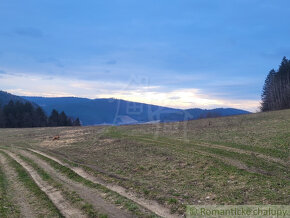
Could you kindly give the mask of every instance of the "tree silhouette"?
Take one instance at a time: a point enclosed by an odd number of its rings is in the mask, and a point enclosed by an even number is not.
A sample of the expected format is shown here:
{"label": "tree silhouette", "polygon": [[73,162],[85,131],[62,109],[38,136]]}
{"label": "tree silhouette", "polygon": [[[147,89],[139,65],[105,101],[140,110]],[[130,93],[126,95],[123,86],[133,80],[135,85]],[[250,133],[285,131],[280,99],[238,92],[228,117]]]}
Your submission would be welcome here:
{"label": "tree silhouette", "polygon": [[273,69],[270,71],[266,78],[262,93],[261,100],[262,98],[261,106],[261,110],[264,111],[278,110],[285,109],[289,109],[290,107],[290,61],[285,57],[284,56],[277,72]]}
{"label": "tree silhouette", "polygon": [[79,118],[78,118],[73,122],[73,126],[81,126],[81,124]]}
{"label": "tree silhouette", "polygon": [[12,128],[35,127],[43,127],[50,126],[54,127],[59,126],[76,126],[81,123],[78,118],[75,120],[69,117],[63,112],[59,113],[54,109],[48,119],[46,115],[41,107],[35,108],[31,103],[27,102],[26,103],[10,101],[8,104],[3,106],[3,109],[0,105],[0,128]]}
{"label": "tree silhouette", "polygon": [[55,109],[53,110],[52,111],[52,112],[48,120],[48,122],[49,126],[54,127],[58,126],[59,124],[59,114]]}

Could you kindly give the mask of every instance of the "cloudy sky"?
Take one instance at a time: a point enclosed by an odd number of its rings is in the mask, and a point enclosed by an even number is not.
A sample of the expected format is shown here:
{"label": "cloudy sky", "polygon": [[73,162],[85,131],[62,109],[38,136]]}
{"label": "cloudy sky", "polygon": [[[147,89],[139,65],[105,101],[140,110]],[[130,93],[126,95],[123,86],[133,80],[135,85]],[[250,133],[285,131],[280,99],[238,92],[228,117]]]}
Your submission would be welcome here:
{"label": "cloudy sky", "polygon": [[270,69],[278,67],[284,55],[290,58],[290,0],[143,0],[40,0],[0,0],[0,89],[19,95],[48,96],[75,96],[93,98],[112,97],[179,108],[193,108],[235,107],[253,111],[257,109],[264,80]]}

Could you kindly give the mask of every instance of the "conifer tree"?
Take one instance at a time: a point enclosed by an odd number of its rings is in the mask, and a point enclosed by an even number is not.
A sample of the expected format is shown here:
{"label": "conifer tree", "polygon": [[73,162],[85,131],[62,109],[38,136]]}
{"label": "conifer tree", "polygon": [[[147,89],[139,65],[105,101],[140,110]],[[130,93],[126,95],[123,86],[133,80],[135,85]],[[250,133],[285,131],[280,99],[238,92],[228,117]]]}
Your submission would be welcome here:
{"label": "conifer tree", "polygon": [[81,126],[81,124],[79,119],[78,117],[75,121],[74,119],[73,126]]}
{"label": "conifer tree", "polygon": [[49,125],[49,126],[54,127],[59,126],[59,114],[55,109],[53,110],[52,111],[48,121]]}
{"label": "conifer tree", "polygon": [[71,126],[75,125],[76,126],[80,125],[79,119],[74,120],[66,115],[64,111],[59,114],[57,110],[53,110],[49,118],[48,119],[46,115],[41,107],[35,108],[31,103],[27,102],[26,103],[10,101],[8,104],[3,107],[3,109],[0,105],[0,128],[12,128],[35,127],[44,127],[49,126],[53,127],[60,126]]}
{"label": "conifer tree", "polygon": [[278,110],[285,109],[289,109],[290,107],[290,61],[285,57],[284,56],[277,72],[275,70],[271,70],[268,75],[265,81],[261,98],[262,98],[261,109],[263,111]]}

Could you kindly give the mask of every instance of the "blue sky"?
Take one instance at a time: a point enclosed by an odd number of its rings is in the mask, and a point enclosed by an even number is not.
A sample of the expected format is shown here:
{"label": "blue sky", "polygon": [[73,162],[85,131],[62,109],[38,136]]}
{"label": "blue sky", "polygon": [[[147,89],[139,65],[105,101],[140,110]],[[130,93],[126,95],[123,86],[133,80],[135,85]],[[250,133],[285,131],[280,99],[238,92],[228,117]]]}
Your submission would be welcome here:
{"label": "blue sky", "polygon": [[76,96],[93,98],[106,97],[113,97],[180,108],[199,107],[203,108],[226,107],[237,107],[253,111],[257,109],[264,80],[270,69],[278,67],[284,55],[290,57],[290,0],[148,0],[144,1],[128,0],[87,0],[83,1],[69,0],[0,0],[0,89],[20,95],[53,96]]}

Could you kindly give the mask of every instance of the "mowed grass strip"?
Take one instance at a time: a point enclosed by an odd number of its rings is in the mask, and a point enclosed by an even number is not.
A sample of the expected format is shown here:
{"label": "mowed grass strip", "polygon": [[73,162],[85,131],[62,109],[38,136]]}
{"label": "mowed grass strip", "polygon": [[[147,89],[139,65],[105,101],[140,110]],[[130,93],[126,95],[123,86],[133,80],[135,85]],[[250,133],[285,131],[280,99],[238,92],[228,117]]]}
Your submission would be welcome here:
{"label": "mowed grass strip", "polygon": [[40,158],[45,161],[56,170],[66,176],[70,179],[74,181],[82,184],[88,187],[97,189],[98,190],[106,194],[106,199],[118,206],[121,206],[136,215],[142,217],[159,217],[154,214],[148,211],[144,212],[144,209],[142,208],[137,204],[129,199],[101,185],[90,181],[82,177],[69,168],[62,165],[51,159],[40,154],[27,149],[27,150]]}
{"label": "mowed grass strip", "polygon": [[288,159],[289,155],[290,137],[290,109],[286,110],[276,111],[264,113],[257,113],[246,115],[226,117],[206,119],[196,120],[185,122],[140,125],[117,127],[132,135],[141,135],[145,134],[177,139],[183,139],[185,138],[191,141],[197,141],[210,142],[224,144],[244,145],[249,146],[249,150],[254,149],[254,151],[261,152],[265,151],[265,154],[282,158]]}
{"label": "mowed grass strip", "polygon": [[2,151],[0,151],[0,153],[4,155],[9,161],[9,163],[15,170],[17,174],[20,181],[21,182],[25,185],[27,189],[33,193],[41,202],[44,206],[48,208],[50,212],[51,213],[46,215],[53,217],[59,217],[63,218],[64,217],[60,212],[58,209],[49,198],[38,186],[34,181],[26,170],[16,161],[9,156],[9,155]]}
{"label": "mowed grass strip", "polygon": [[7,178],[6,175],[5,175],[1,165],[0,166],[0,217],[20,217],[20,212],[17,206],[13,203],[11,198],[10,197],[7,192],[9,183]]}
{"label": "mowed grass strip", "polygon": [[270,176],[274,176],[285,180],[290,180],[290,178],[289,169],[283,165],[277,163],[266,161],[254,155],[252,155],[242,154],[225,150],[217,148],[203,147],[199,147],[199,149],[208,152],[222,156],[231,158],[234,160],[238,160],[243,162],[250,168],[252,167],[256,169],[257,173],[258,173]]}
{"label": "mowed grass strip", "polygon": [[185,144],[198,146],[198,145],[202,146],[203,144],[212,145],[219,145],[231,148],[235,148],[239,149],[243,151],[255,152],[261,154],[271,157],[276,158],[280,158],[286,162],[289,158],[289,150],[288,152],[282,151],[278,149],[266,147],[255,146],[243,144],[238,144],[231,142],[208,141],[200,140],[192,140],[176,139],[169,136],[166,137],[162,136],[155,137],[154,135],[145,134],[143,135],[132,135],[127,133],[123,133],[124,136],[136,138],[138,140],[142,140],[153,141],[152,139],[160,141],[163,143],[181,143]]}
{"label": "mowed grass strip", "polygon": [[[269,176],[245,171],[224,163],[218,159],[200,154],[196,151],[191,149],[193,145],[183,146],[178,146],[173,143],[169,145],[157,142],[143,143],[143,141],[125,137],[119,132],[115,131],[114,136],[101,137],[96,146],[105,147],[104,151],[92,152],[93,146],[84,146],[80,147],[76,150],[69,148],[63,152],[70,155],[71,158],[80,160],[84,163],[93,164],[95,159],[98,159],[98,163],[105,169],[110,172],[129,179],[129,180],[118,181],[125,186],[133,189],[139,193],[163,203],[172,205],[173,210],[176,210],[176,206],[182,209],[183,204],[194,204],[198,203],[213,204],[221,203],[224,204],[275,203],[282,203],[288,202],[287,197],[289,182],[282,179],[276,176]],[[106,143],[110,140],[110,144]]]}
{"label": "mowed grass strip", "polygon": [[197,143],[201,143],[214,144],[225,146],[232,148],[235,148],[247,151],[255,152],[266,155],[276,158],[280,158],[286,161],[289,159],[289,152],[282,151],[277,149],[264,147],[247,145],[245,144],[239,144],[231,142],[227,142],[211,141],[197,141]]}
{"label": "mowed grass strip", "polygon": [[105,135],[116,138],[121,138],[121,137],[137,141],[142,141],[146,143],[153,144],[158,144],[158,146],[164,145],[169,146],[182,152],[196,152],[201,151],[208,152],[212,154],[231,158],[234,160],[238,160],[244,163],[249,167],[257,168],[257,173],[261,173],[267,175],[273,176],[277,176],[280,178],[289,180],[289,169],[283,165],[273,162],[267,161],[254,155],[248,154],[242,154],[237,152],[229,151],[219,148],[215,148],[207,146],[203,146],[196,143],[187,142],[176,140],[170,138],[160,137],[156,139],[152,136],[145,135],[143,136],[132,136],[125,133],[121,131],[119,131],[114,127],[110,127],[105,134]]}
{"label": "mowed grass strip", "polygon": [[31,159],[20,154],[17,154],[22,160],[28,164],[35,170],[36,170],[43,180],[47,181],[49,184],[62,191],[63,196],[64,194],[65,199],[82,210],[88,217],[93,218],[97,217],[100,218],[106,218],[109,217],[105,214],[100,213],[96,210],[94,209],[92,205],[84,201],[76,192],[72,192],[64,188],[62,184],[57,182],[42,168],[32,160]]}
{"label": "mowed grass strip", "polygon": [[[88,154],[91,160],[99,159],[100,163],[104,163],[110,173],[116,173],[121,176],[129,179],[127,180],[120,180],[115,182],[125,187],[132,190],[148,199],[156,200],[160,203],[170,207],[173,212],[184,213],[186,204],[254,204],[258,203],[263,204],[278,204],[287,202],[287,182],[281,181],[277,178],[247,172],[225,164],[217,159],[198,154],[193,154],[189,152],[180,152],[180,148],[174,149],[168,146],[159,146],[146,144],[134,143],[129,144],[129,140],[117,139],[118,150],[114,150],[113,146],[111,152],[104,155],[98,151],[99,156],[96,156],[89,146],[87,151],[85,146],[74,148],[78,159],[81,154]],[[64,152],[73,159],[73,154],[71,150]],[[84,161],[90,160],[87,157]]]}
{"label": "mowed grass strip", "polygon": [[186,147],[200,149],[206,151],[206,147],[210,148],[208,149],[214,148],[231,152],[232,153],[242,154],[261,159],[271,164],[271,162],[280,164],[280,165],[288,167],[289,163],[289,155],[288,153],[273,149],[257,147],[245,145],[241,145],[230,143],[209,142],[197,141],[186,141],[181,139],[177,140],[169,137],[159,137],[154,139],[154,136],[148,135],[141,135],[137,136],[134,136],[133,139],[137,138],[136,140],[148,142],[153,142],[170,145],[170,146],[181,145]]}
{"label": "mowed grass strip", "polygon": [[[9,145],[21,143],[29,140],[30,147],[46,150],[59,157],[64,158],[84,166],[91,167],[93,171],[98,172],[103,176],[117,175],[114,177],[110,177],[111,181],[150,199],[157,200],[162,203],[172,205],[174,210],[184,204],[289,204],[289,181],[281,180],[280,175],[272,176],[262,175],[241,170],[224,163],[216,158],[193,151],[193,145],[185,146],[175,146],[162,143],[146,143],[138,137],[142,137],[154,139],[155,131],[158,131],[158,141],[163,137],[165,141],[180,140],[184,139],[183,124],[168,124],[125,126],[116,127],[116,137],[99,133],[99,127],[57,128],[6,130],[0,133]],[[242,116],[189,121],[187,127],[187,134],[190,144],[197,144],[201,142],[218,144],[256,152],[285,160],[289,159],[290,127],[290,110],[274,112],[253,114]],[[61,139],[57,142],[51,140],[54,135],[61,135]],[[123,137],[124,133],[131,137]],[[221,157],[230,155],[223,153]],[[260,164],[253,163],[257,168]],[[20,133],[15,137],[15,132]],[[208,126],[210,120],[212,125]],[[254,161],[256,157],[249,160]],[[210,153],[215,151],[206,151]]]}

